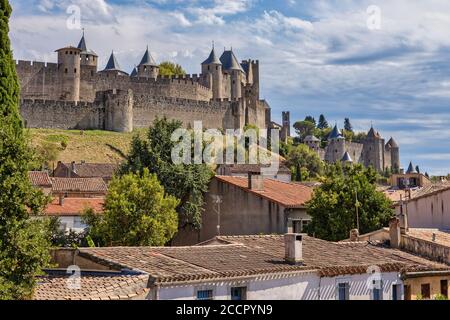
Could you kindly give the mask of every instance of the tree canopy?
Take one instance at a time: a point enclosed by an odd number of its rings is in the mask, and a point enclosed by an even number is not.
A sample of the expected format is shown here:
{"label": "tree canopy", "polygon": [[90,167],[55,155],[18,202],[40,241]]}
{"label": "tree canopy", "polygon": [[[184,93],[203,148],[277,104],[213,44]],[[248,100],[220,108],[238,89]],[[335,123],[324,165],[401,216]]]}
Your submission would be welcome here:
{"label": "tree canopy", "polygon": [[159,182],[155,174],[150,174],[148,169],[144,168],[142,173],[129,173],[119,177],[114,177],[110,184],[108,193],[105,201],[104,212],[102,216],[96,215],[92,210],[88,210],[82,218],[89,226],[88,234],[97,245],[106,246],[161,246],[166,244],[174,235],[178,229],[178,219],[176,210],[179,200],[172,196],[166,195],[164,189]]}
{"label": "tree canopy", "polygon": [[314,123],[309,121],[298,121],[293,126],[295,130],[301,141],[304,141],[305,137],[309,135],[313,135],[315,133],[315,129],[316,127]]}
{"label": "tree canopy", "polygon": [[50,259],[48,249],[50,245],[48,233],[42,222],[30,219],[30,214],[37,214],[41,212],[47,200],[40,191],[33,188],[28,178],[28,171],[32,166],[35,159],[24,131],[22,120],[18,110],[19,98],[19,84],[10,47],[10,41],[8,35],[9,29],[8,25],[11,12],[11,8],[7,0],[0,0],[0,7],[0,299],[24,299],[31,298],[36,281],[36,276],[42,272],[42,268],[48,266]]}
{"label": "tree canopy", "polygon": [[322,113],[319,117],[319,120],[317,126],[318,129],[324,129],[329,128],[329,125],[324,115]]}
{"label": "tree canopy", "polygon": [[291,148],[287,156],[287,162],[293,172],[294,180],[299,181],[305,181],[311,179],[316,179],[322,174],[323,168],[323,163],[319,156],[316,152],[312,150],[306,145],[301,144]]}
{"label": "tree canopy", "polygon": [[365,168],[360,164],[342,166],[339,162],[338,164],[328,165],[322,180],[322,185],[315,190],[312,200],[307,205],[307,212],[312,217],[312,221],[308,226],[308,233],[324,240],[337,241],[349,238],[349,231],[357,227],[357,222],[356,207],[358,207],[360,229],[360,233],[368,233],[379,229],[388,225],[389,220],[393,217],[394,213],[391,207],[391,201],[382,193],[376,190],[377,173],[371,168]]}
{"label": "tree canopy", "polygon": [[182,124],[180,121],[163,119],[155,119],[148,131],[147,136],[144,140],[138,136],[134,137],[132,143],[131,150],[125,162],[120,170],[120,174],[126,174],[130,172],[143,172],[144,168],[148,168],[150,173],[155,173],[164,189],[169,194],[181,200],[177,208],[179,216],[179,224],[181,228],[189,226],[199,229],[201,225],[201,219],[202,209],[204,202],[204,194],[208,188],[208,184],[213,174],[212,170],[205,164],[173,164],[171,157],[171,152],[176,143],[170,140],[172,133],[177,129],[181,128]]}
{"label": "tree canopy", "polygon": [[181,65],[168,61],[163,61],[159,66],[159,75],[165,76],[184,75],[186,74],[185,70],[183,69]]}

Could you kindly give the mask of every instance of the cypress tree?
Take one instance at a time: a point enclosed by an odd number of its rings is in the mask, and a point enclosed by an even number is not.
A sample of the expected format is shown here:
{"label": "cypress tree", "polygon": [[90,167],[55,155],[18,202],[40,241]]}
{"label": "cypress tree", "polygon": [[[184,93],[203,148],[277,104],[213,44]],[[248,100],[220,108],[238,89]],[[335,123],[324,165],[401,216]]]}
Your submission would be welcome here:
{"label": "cypress tree", "polygon": [[325,129],[329,127],[329,125],[323,114],[321,114],[319,118],[319,121],[317,127],[319,129]]}
{"label": "cypress tree", "polygon": [[19,101],[19,85],[11,50],[10,45],[8,24],[12,9],[8,0],[0,0],[0,299],[26,299],[31,297],[35,285],[36,277],[49,262],[48,238],[44,223],[30,219],[30,214],[36,214],[41,211],[45,203],[46,199],[40,191],[33,189],[28,178],[28,173],[33,161],[33,154],[29,146],[24,130],[18,107]]}

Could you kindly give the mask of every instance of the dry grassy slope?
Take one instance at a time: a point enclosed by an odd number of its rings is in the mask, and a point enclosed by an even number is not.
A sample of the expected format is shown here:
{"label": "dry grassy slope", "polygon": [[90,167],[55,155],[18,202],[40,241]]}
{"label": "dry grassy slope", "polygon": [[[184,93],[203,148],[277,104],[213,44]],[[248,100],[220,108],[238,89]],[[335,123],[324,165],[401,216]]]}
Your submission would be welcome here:
{"label": "dry grassy slope", "polygon": [[[145,131],[139,131],[132,133],[119,133],[107,131],[94,130],[90,131],[70,130],[46,129],[30,129],[30,133],[33,145],[45,145],[50,143],[58,146],[59,150],[57,160],[65,162],[69,162],[74,161],[79,162],[83,160],[87,162],[98,163],[118,163],[123,160],[121,153],[126,154],[129,149],[133,134],[145,134]],[[64,140],[67,146],[65,149],[61,146]]]}

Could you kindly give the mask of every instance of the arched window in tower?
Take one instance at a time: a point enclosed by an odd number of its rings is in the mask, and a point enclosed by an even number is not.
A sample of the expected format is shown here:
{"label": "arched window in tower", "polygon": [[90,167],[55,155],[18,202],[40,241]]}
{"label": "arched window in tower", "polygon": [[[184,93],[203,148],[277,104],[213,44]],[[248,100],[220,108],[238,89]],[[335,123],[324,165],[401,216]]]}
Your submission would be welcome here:
{"label": "arched window in tower", "polygon": [[77,69],[75,67],[74,69],[74,73],[76,74],[77,73]]}
{"label": "arched window in tower", "polygon": [[210,66],[209,67],[208,65],[207,70],[210,70]]}
{"label": "arched window in tower", "polygon": [[68,69],[66,67],[64,71],[67,75],[68,72]]}

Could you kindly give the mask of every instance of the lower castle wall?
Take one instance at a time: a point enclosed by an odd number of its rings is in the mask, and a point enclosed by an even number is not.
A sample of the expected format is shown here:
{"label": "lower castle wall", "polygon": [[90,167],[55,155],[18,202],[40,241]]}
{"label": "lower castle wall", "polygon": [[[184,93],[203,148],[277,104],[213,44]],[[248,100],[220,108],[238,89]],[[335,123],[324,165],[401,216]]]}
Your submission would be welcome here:
{"label": "lower castle wall", "polygon": [[133,124],[134,128],[139,128],[148,127],[156,117],[160,118],[164,116],[170,119],[177,119],[183,121],[184,126],[193,128],[194,121],[202,121],[203,128],[234,128],[233,104],[239,103],[226,101],[220,102],[215,101],[211,102],[205,102],[190,100],[170,98],[160,98],[134,95]]}
{"label": "lower castle wall", "polygon": [[103,128],[104,116],[104,109],[99,105],[95,103],[78,102],[80,103],[58,101],[38,100],[21,100],[20,105],[21,114],[25,122],[25,126],[28,128],[40,128],[63,129],[98,129]]}
{"label": "lower castle wall", "polygon": [[[82,129],[88,130],[93,129],[121,131],[130,131],[134,128],[141,128],[148,127],[156,117],[161,117],[165,116],[170,119],[176,119],[182,121],[185,126],[193,127],[194,121],[202,121],[203,128],[235,128],[236,123],[235,119],[240,119],[239,111],[241,106],[239,101],[218,101],[206,102],[182,99],[147,96],[134,94],[128,91],[109,91],[98,95],[99,97],[94,103],[82,102],[76,103],[72,102],[22,99],[20,103],[21,114],[27,128]],[[127,101],[127,93],[132,99]]]}
{"label": "lower castle wall", "polygon": [[346,150],[350,155],[354,163],[361,163],[363,162],[362,158],[363,144],[352,142],[346,142],[345,145]]}

